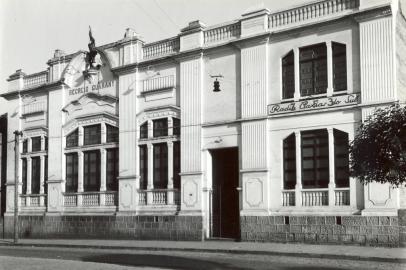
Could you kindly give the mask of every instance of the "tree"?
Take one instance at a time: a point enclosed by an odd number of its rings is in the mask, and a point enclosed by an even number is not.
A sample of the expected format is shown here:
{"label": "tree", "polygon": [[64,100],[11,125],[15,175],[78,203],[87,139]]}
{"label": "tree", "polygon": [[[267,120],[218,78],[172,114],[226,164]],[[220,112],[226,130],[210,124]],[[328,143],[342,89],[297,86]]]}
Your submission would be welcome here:
{"label": "tree", "polygon": [[389,183],[395,186],[406,185],[406,107],[402,107],[398,104],[395,104],[382,109],[377,109],[365,122],[361,124],[353,142],[351,142],[349,151],[351,156],[350,168],[351,176],[356,177],[364,184],[372,182]]}

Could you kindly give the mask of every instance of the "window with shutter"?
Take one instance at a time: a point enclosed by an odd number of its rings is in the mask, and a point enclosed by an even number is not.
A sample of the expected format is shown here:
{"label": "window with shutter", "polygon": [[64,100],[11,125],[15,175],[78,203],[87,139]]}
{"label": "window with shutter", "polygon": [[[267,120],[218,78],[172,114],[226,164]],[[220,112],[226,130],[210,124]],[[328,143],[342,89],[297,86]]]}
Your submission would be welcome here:
{"label": "window with shutter", "polygon": [[119,129],[116,127],[110,125],[106,125],[107,132],[106,137],[106,142],[118,142],[119,140]]}
{"label": "window with shutter", "polygon": [[31,144],[32,152],[40,151],[41,149],[41,137],[37,136],[39,137],[32,137],[31,140]]}
{"label": "window with shutter", "polygon": [[41,168],[40,161],[40,157],[32,157],[31,166],[32,166],[31,173],[31,193],[34,194],[39,194],[40,192],[40,172]]}
{"label": "window with shutter", "polygon": [[101,128],[100,124],[98,124],[96,125],[88,126],[84,127],[84,145],[88,145],[99,144],[101,143]]}
{"label": "window with shutter", "polygon": [[301,147],[302,169],[302,184],[303,188],[327,188],[329,181],[329,159],[328,136],[327,130],[323,129],[321,130],[317,130],[305,131],[301,132]]}
{"label": "window with shutter", "polygon": [[294,70],[294,54],[292,49],[282,60],[282,93],[283,99],[293,98],[294,96],[295,87]]}
{"label": "window with shutter", "polygon": [[99,191],[100,187],[100,151],[96,150],[97,151],[88,151],[84,152],[84,178],[83,176],[84,184],[84,191]]}
{"label": "window with shutter", "polygon": [[139,147],[140,153],[139,151],[140,157],[140,189],[147,189],[148,177],[148,152],[147,145],[140,145]]}
{"label": "window with shutter", "polygon": [[162,143],[153,145],[154,159],[153,165],[154,169],[153,174],[153,178],[154,188],[157,189],[163,189],[167,187],[168,167],[168,155],[167,144],[165,143]]}
{"label": "window with shutter", "polygon": [[347,90],[347,71],[346,64],[347,66],[346,57],[346,45],[344,44],[337,43],[333,42],[332,44],[333,56],[333,83],[334,91],[338,91]]}
{"label": "window with shutter", "polygon": [[68,192],[77,192],[78,182],[78,154],[76,153],[68,153],[70,154],[66,154],[66,176],[65,191]]}
{"label": "window with shutter", "polygon": [[299,57],[300,61],[300,88],[301,96],[306,96],[313,95],[322,94],[327,92],[327,54],[326,43],[300,48],[300,53]]}
{"label": "window with shutter", "polygon": [[119,153],[118,148],[110,148],[112,149],[107,149],[106,154],[107,154],[106,161],[106,187],[108,191],[117,191],[118,189],[118,183],[117,179],[119,172]]}
{"label": "window with shutter", "polygon": [[336,187],[349,187],[349,145],[348,134],[344,132],[334,129],[334,151],[335,159],[334,157],[335,169],[335,181]]}
{"label": "window with shutter", "polygon": [[284,180],[284,189],[294,189],[296,184],[296,147],[295,134],[293,133],[285,139],[284,138],[283,145],[283,160]]}
{"label": "window with shutter", "polygon": [[168,123],[167,118],[165,118],[161,119],[153,120],[153,137],[158,137],[167,136],[168,134]]}
{"label": "window with shutter", "polygon": [[148,138],[148,123],[146,122],[140,126],[140,137],[141,139],[145,139]]}
{"label": "window with shutter", "polygon": [[67,134],[66,141],[66,146],[67,148],[71,147],[75,147],[78,146],[78,129],[75,130],[68,135]]}

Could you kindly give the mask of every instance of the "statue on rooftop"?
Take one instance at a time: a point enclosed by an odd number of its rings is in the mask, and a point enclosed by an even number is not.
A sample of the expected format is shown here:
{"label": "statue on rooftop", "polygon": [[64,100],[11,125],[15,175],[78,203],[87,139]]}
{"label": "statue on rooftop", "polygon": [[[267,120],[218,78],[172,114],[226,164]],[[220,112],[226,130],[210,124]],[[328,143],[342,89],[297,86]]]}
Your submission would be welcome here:
{"label": "statue on rooftop", "polygon": [[99,54],[96,48],[95,41],[94,37],[93,37],[91,28],[89,25],[89,37],[90,41],[88,44],[89,52],[86,52],[86,70],[93,69],[99,69],[102,64],[100,58]]}

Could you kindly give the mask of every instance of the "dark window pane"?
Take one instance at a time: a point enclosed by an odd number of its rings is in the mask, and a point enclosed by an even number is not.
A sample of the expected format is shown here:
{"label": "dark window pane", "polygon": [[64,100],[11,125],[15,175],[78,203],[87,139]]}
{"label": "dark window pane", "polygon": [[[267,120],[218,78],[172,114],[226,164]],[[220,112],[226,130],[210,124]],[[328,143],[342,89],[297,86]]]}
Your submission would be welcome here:
{"label": "dark window pane", "polygon": [[119,155],[118,148],[114,148],[112,149],[107,149],[107,155],[106,160],[107,158],[106,171],[106,187],[108,191],[117,191],[118,189],[118,183],[117,179],[119,172]]}
{"label": "dark window pane", "polygon": [[44,167],[44,193],[47,194],[48,192],[48,183],[47,185],[48,177],[48,156],[45,156]]}
{"label": "dark window pane", "polygon": [[78,129],[76,129],[76,130],[70,133],[66,138],[66,145],[67,149],[69,147],[74,147],[78,146]]}
{"label": "dark window pane", "polygon": [[179,176],[180,170],[180,142],[174,142],[173,147],[173,184],[175,189],[180,189],[180,174]]}
{"label": "dark window pane", "polygon": [[140,189],[147,189],[148,175],[148,152],[147,145],[141,145],[139,146],[140,162]]}
{"label": "dark window pane", "polygon": [[31,193],[34,194],[39,194],[40,190],[40,157],[33,157],[31,161],[32,170],[30,171],[32,172],[31,179]]}
{"label": "dark window pane", "polygon": [[32,152],[39,151],[41,150],[41,137],[37,136],[39,137],[33,137],[31,138],[31,142]]}
{"label": "dark window pane", "polygon": [[284,180],[284,189],[294,189],[296,184],[296,148],[295,135],[294,133],[289,136],[283,141],[283,152]]}
{"label": "dark window pane", "polygon": [[28,151],[28,141],[26,138],[23,142],[23,146],[22,153],[27,153]]}
{"label": "dark window pane", "polygon": [[101,127],[99,123],[98,125],[96,125],[88,126],[84,127],[84,145],[100,144],[101,142]]}
{"label": "dark window pane", "polygon": [[180,119],[174,118],[173,119],[173,135],[180,135],[181,130],[181,126]]}
{"label": "dark window pane", "polygon": [[140,138],[143,139],[148,138],[148,123],[146,122],[140,126]]}
{"label": "dark window pane", "polygon": [[100,189],[100,151],[96,150],[98,151],[90,151],[84,152],[84,190],[85,192],[90,191],[99,191]]}
{"label": "dark window pane", "polygon": [[294,97],[295,86],[294,73],[294,55],[293,51],[290,51],[282,60],[282,85],[283,99],[292,98]]}
{"label": "dark window pane", "polygon": [[157,137],[166,136],[168,135],[168,123],[167,118],[162,118],[164,119],[153,120],[153,137]]}
{"label": "dark window pane", "polygon": [[167,145],[168,144],[165,143],[161,144],[154,144],[153,148],[154,156],[154,164],[153,162],[154,169],[153,178],[154,188],[157,189],[162,189],[167,188],[168,166],[168,158]]}
{"label": "dark window pane", "polygon": [[68,192],[77,192],[78,178],[78,157],[77,153],[68,153],[70,154],[66,154],[66,182],[65,191]]}
{"label": "dark window pane", "polygon": [[347,88],[347,75],[346,64],[347,66],[346,59],[346,45],[344,44],[334,43],[333,41],[332,45],[333,55],[333,83],[334,91],[339,91],[348,89]]}
{"label": "dark window pane", "polygon": [[48,137],[45,137],[44,144],[45,142],[45,150],[48,150]]}
{"label": "dark window pane", "polygon": [[22,194],[26,194],[27,188],[27,159],[23,158],[25,159],[22,159]]}
{"label": "dark window pane", "polygon": [[328,135],[327,130],[323,129],[324,130],[314,130],[301,132],[301,136],[302,168],[302,182],[303,188],[324,188],[328,187],[329,179],[329,164],[328,141]]}
{"label": "dark window pane", "polygon": [[336,187],[349,187],[349,149],[348,134],[344,132],[334,129],[334,151],[335,157],[334,161],[335,165],[335,181]]}
{"label": "dark window pane", "polygon": [[327,51],[326,46],[323,42],[323,44],[313,45],[315,46],[304,47],[300,49],[300,88],[301,96],[306,96],[320,94],[327,92]]}
{"label": "dark window pane", "polygon": [[118,142],[119,140],[119,129],[116,127],[110,125],[106,125],[107,132],[106,137],[106,141],[109,142]]}

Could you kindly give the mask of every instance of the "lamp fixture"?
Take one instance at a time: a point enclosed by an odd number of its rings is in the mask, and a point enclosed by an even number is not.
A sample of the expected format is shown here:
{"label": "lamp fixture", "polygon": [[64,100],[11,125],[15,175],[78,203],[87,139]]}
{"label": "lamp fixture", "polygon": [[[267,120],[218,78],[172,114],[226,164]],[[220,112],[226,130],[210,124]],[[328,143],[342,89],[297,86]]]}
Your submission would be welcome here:
{"label": "lamp fixture", "polygon": [[224,77],[220,74],[218,75],[210,75],[211,78],[215,78],[214,85],[213,84],[214,89],[213,87],[213,92],[219,92],[221,91],[220,87],[220,83],[217,78],[222,78]]}

